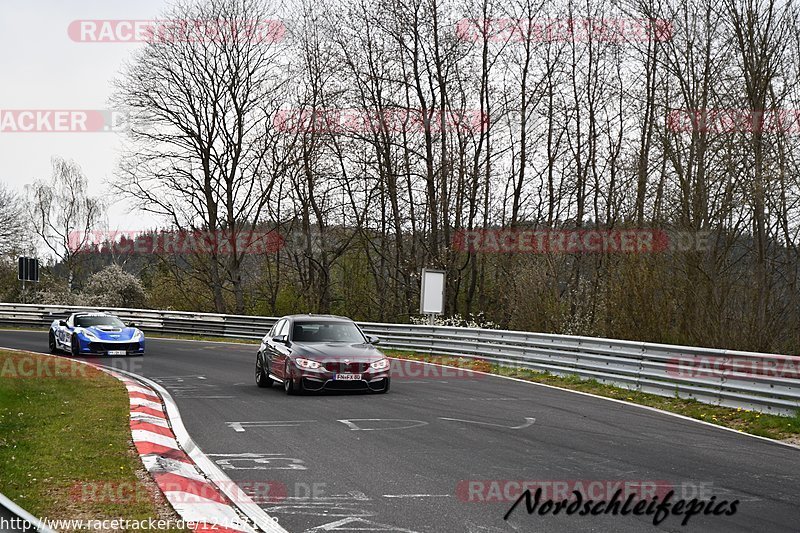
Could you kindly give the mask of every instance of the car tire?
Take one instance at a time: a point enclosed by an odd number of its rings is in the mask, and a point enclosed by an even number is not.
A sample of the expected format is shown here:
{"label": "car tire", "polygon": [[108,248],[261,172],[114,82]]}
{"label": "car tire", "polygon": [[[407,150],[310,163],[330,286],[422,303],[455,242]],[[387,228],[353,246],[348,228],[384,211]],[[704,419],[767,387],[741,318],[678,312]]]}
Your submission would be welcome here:
{"label": "car tire", "polygon": [[255,378],[256,384],[259,388],[267,388],[272,386],[273,381],[265,371],[264,371],[260,355],[257,353],[255,373],[256,374]]}
{"label": "car tire", "polygon": [[283,383],[284,381],[284,390],[287,395],[297,395],[301,393],[302,381],[300,387],[296,386],[293,380],[290,375],[288,361],[285,366]]}
{"label": "car tire", "polygon": [[71,348],[70,352],[73,357],[78,357],[80,356],[80,352],[79,343],[76,336],[74,334],[71,339]]}
{"label": "car tire", "polygon": [[378,394],[384,394],[388,392],[390,388],[390,384],[391,382],[390,378],[387,378],[385,388],[382,390],[378,391]]}
{"label": "car tire", "polygon": [[52,331],[50,331],[48,336],[49,352],[49,353],[54,354],[56,354],[58,350],[56,342],[55,337]]}

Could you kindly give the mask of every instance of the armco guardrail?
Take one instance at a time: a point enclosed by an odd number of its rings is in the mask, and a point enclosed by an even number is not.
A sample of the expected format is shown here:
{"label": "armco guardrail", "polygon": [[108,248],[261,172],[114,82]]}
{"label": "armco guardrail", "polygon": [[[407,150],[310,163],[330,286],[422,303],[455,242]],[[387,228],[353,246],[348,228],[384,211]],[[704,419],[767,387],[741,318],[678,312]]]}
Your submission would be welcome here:
{"label": "armco guardrail", "polygon": [[[458,356],[563,375],[572,375],[659,395],[692,398],[705,403],[749,409],[779,414],[794,414],[800,407],[800,357],[606,339],[512,331],[400,324],[360,323],[366,333],[380,337],[382,347],[447,356]],[[252,339],[262,339],[277,318],[150,310],[103,308],[127,321],[134,321],[147,332]],[[69,313],[91,308],[13,304],[0,304],[0,324],[19,326],[46,327],[56,318],[66,317]]]}
{"label": "armco guardrail", "polygon": [[45,533],[55,533],[55,531],[23,509],[9,499],[0,492],[0,531],[4,533],[9,532],[34,533],[32,532]]}

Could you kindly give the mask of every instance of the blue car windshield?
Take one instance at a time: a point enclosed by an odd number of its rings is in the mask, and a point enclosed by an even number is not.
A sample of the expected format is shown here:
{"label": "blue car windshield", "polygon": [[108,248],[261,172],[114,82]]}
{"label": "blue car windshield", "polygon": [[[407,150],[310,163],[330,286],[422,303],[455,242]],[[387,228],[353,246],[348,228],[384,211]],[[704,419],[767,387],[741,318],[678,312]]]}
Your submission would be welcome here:
{"label": "blue car windshield", "polygon": [[96,326],[103,326],[120,328],[124,328],[125,324],[116,317],[107,315],[89,315],[85,316],[79,316],[75,317],[75,326],[85,328]]}
{"label": "blue car windshield", "polygon": [[341,321],[305,321],[294,323],[292,334],[292,341],[301,343],[312,342],[335,342],[358,343],[364,343],[366,340],[355,324],[351,322]]}

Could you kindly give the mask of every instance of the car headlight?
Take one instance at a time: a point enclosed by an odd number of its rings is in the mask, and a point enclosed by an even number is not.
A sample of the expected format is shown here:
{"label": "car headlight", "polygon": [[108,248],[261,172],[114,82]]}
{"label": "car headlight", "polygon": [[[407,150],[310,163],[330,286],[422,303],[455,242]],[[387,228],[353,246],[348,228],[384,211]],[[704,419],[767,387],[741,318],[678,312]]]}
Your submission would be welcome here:
{"label": "car headlight", "polygon": [[94,333],[87,329],[84,329],[79,332],[81,333],[88,338],[94,340],[99,340],[99,339]]}
{"label": "car headlight", "polygon": [[388,359],[385,358],[380,360],[370,363],[370,367],[375,370],[382,370],[387,368],[391,365],[390,364]]}
{"label": "car headlight", "polygon": [[295,358],[295,362],[298,367],[305,369],[317,369],[321,367],[322,363],[315,361],[302,358]]}
{"label": "car headlight", "polygon": [[143,336],[143,332],[140,330],[136,330],[136,331],[132,337],[132,341],[138,341],[142,340]]}

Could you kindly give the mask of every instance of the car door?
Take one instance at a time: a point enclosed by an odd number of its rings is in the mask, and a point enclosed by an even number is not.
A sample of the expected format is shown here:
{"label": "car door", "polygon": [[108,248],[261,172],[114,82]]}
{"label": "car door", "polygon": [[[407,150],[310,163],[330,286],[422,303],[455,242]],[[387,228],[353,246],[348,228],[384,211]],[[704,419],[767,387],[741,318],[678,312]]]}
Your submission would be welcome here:
{"label": "car door", "polygon": [[71,345],[72,336],[72,332],[74,328],[74,315],[70,315],[66,322],[66,326],[59,326],[57,330],[57,334],[62,345],[67,346]]}
{"label": "car door", "polygon": [[[286,343],[274,342],[275,352],[275,356],[274,363],[276,371],[275,374],[283,378],[285,373],[284,371],[287,358],[291,350]],[[281,329],[276,332],[276,337],[283,336],[288,342],[290,329],[291,325],[291,321],[287,319],[282,326]]]}
{"label": "car door", "polygon": [[282,344],[274,341],[273,338],[281,334],[281,332],[288,323],[288,319],[280,319],[275,325],[271,331],[268,339],[266,339],[266,352],[267,364],[270,373],[280,377],[282,377],[283,367],[278,365],[278,359],[280,359],[282,355],[279,348]]}
{"label": "car door", "polygon": [[259,349],[259,356],[266,372],[271,373],[271,348],[272,338],[275,334],[275,332],[281,324],[280,318],[271,328],[262,339],[260,348]]}

